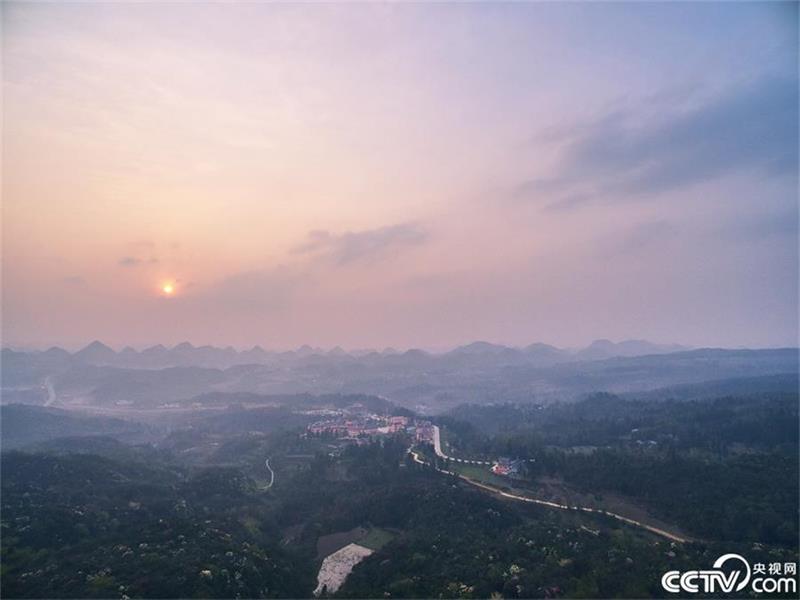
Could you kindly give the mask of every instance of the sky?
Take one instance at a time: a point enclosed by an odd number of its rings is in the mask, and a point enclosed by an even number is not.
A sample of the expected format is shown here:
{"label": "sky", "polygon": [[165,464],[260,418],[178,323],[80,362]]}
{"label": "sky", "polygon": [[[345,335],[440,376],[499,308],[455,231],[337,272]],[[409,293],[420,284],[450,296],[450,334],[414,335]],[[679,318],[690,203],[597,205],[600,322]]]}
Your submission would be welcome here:
{"label": "sky", "polygon": [[598,338],[639,339],[696,346],[797,346],[798,337],[798,16],[796,3],[519,3],[373,4],[345,3],[2,3],[3,126],[2,303],[3,345],[31,347],[78,346],[97,338],[118,347],[182,342],[282,349],[299,346],[442,348],[479,339],[519,346],[537,341],[576,347]]}

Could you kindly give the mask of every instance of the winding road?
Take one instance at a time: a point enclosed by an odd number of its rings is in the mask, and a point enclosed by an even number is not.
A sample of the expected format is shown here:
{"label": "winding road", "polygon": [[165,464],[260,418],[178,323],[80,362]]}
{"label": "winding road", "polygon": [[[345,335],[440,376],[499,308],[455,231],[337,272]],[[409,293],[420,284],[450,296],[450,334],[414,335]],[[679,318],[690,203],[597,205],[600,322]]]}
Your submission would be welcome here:
{"label": "winding road", "polygon": [[[691,541],[687,538],[618,514],[606,510],[579,506],[571,506],[554,502],[511,493],[483,483],[461,474],[435,467],[437,471],[446,474],[456,476],[469,484],[499,496],[517,501],[525,502],[562,510],[569,510],[604,515],[633,526],[641,528],[675,542],[684,543]],[[470,461],[455,459],[444,454],[441,449],[440,431],[438,426],[434,426],[434,451],[439,458],[474,464],[491,464],[487,462]],[[419,464],[428,465],[428,463],[421,459],[419,453],[412,449],[408,449],[414,461]]]}
{"label": "winding road", "polygon": [[53,384],[50,376],[47,376],[44,381],[44,385],[46,388],[48,396],[44,406],[52,406],[56,402],[57,398]]}
{"label": "winding road", "polygon": [[462,459],[446,455],[442,450],[441,445],[441,435],[439,426],[433,425],[434,437],[434,450],[437,456],[440,458],[464,464],[487,465],[487,466],[493,464],[489,461],[485,461]]}
{"label": "winding road", "polygon": [[268,457],[265,462],[266,467],[270,474],[270,482],[261,490],[264,491],[269,490],[273,486],[275,479],[275,474],[273,470],[270,465],[270,458]]}

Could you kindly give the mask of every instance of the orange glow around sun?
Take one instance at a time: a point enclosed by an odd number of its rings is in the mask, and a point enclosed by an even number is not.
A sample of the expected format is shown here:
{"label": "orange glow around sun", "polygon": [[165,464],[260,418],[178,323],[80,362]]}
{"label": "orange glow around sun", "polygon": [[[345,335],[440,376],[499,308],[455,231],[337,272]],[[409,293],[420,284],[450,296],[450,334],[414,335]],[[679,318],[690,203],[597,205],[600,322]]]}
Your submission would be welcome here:
{"label": "orange glow around sun", "polygon": [[161,292],[166,296],[170,296],[174,295],[175,291],[175,284],[171,282],[164,282],[161,287]]}

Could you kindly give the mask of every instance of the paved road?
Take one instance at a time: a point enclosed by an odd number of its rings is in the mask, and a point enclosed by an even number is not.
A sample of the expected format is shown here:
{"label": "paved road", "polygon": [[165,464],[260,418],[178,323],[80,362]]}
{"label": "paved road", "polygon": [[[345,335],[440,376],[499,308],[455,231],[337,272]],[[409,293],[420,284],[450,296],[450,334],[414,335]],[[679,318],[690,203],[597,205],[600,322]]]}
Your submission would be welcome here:
{"label": "paved road", "polygon": [[275,474],[273,470],[270,465],[270,458],[267,458],[265,462],[266,467],[270,474],[270,480],[268,484],[263,488],[264,491],[268,490],[273,486],[275,478]]}
{"label": "paved road", "polygon": [[54,387],[51,380],[51,376],[47,376],[44,381],[44,385],[46,386],[48,397],[45,403],[45,406],[51,406],[56,402],[57,398]]}
{"label": "paved road", "polygon": [[451,460],[455,462],[466,464],[485,465],[491,465],[491,461],[486,461],[463,459],[446,455],[442,450],[441,445],[441,438],[440,427],[433,425],[434,435],[434,450],[437,456],[442,459]]}
{"label": "paved road", "polygon": [[434,450],[437,456],[444,459],[449,459],[449,457],[442,452],[441,445],[440,427],[433,425],[434,437]]}
{"label": "paved road", "polygon": [[[475,480],[463,475],[443,469],[435,469],[442,473],[456,476],[469,484],[492,493],[512,500],[525,502],[562,510],[572,510],[605,515],[634,526],[639,527],[675,542],[685,543],[691,540],[681,536],[641,522],[609,511],[587,507],[565,505],[545,500],[510,493]],[[434,430],[434,450],[439,458],[450,458],[441,452],[438,426]],[[419,464],[428,465],[425,461],[421,459],[419,453],[409,448],[413,460]]]}
{"label": "paved road", "polygon": [[570,506],[520,495],[509,493],[463,476],[458,476],[475,486],[499,495],[503,497],[525,502],[537,504],[564,510],[572,510],[605,515],[634,526],[639,527],[676,542],[684,543],[691,540],[664,530],[618,514],[605,510],[579,506]]}

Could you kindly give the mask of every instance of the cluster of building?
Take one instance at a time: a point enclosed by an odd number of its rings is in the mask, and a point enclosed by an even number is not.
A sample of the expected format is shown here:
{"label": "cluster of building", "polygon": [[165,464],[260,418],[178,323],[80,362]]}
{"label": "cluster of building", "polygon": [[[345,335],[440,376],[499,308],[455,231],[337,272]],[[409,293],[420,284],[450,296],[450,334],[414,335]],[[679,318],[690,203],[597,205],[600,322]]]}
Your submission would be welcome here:
{"label": "cluster of building", "polygon": [[428,421],[417,420],[404,416],[383,416],[372,413],[356,413],[343,411],[326,419],[314,422],[307,427],[308,432],[314,434],[331,434],[339,439],[364,440],[372,437],[404,433],[414,436],[418,442],[432,443],[433,437],[433,425]]}
{"label": "cluster of building", "polygon": [[419,443],[434,444],[434,425],[429,421],[421,420],[416,422],[413,428],[408,432],[414,435],[416,442]]}
{"label": "cluster of building", "polygon": [[[360,405],[354,405],[345,409],[330,409],[305,412],[326,418],[314,422],[307,426],[307,433],[317,435],[330,435],[341,441],[362,444],[376,437],[403,433],[413,437],[416,443],[436,446],[436,428],[430,421],[397,415],[380,415],[370,412]],[[514,477],[521,474],[523,460],[502,457],[493,462],[449,457],[452,461],[489,466],[493,474],[508,477]]]}
{"label": "cluster of building", "polygon": [[491,468],[492,473],[503,476],[514,476],[519,475],[523,460],[513,460],[509,458],[500,457]]}

